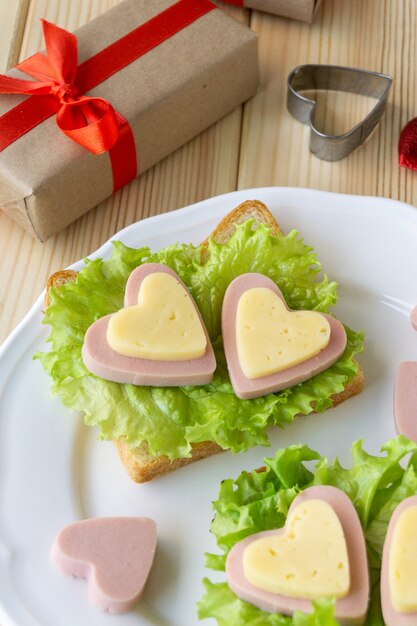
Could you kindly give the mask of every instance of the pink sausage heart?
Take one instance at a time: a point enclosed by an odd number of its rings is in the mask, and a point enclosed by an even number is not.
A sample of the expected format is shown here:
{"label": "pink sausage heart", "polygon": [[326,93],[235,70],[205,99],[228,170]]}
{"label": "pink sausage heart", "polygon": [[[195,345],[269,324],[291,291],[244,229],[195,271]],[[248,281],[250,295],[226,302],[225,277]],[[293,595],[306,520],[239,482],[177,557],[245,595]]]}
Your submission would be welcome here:
{"label": "pink sausage heart", "polygon": [[[332,507],[341,524],[346,543],[350,573],[350,585],[348,595],[336,601],[335,616],[342,624],[363,624],[366,618],[369,595],[368,569],[365,540],[360,522],[355,509],[347,495],[339,489],[329,486],[315,486],[307,489],[297,496],[290,507],[288,515],[299,505],[309,500],[324,500]],[[291,597],[263,590],[250,583],[245,576],[243,565],[243,555],[247,547],[253,542],[263,537],[283,535],[286,531],[286,527],[278,530],[260,532],[244,539],[237,543],[228,554],[226,565],[226,573],[229,586],[238,597],[268,612],[292,615],[295,610],[300,610],[307,613],[311,612],[311,603],[308,599]]]}
{"label": "pink sausage heart", "polygon": [[153,562],[156,546],[156,524],[152,519],[143,517],[120,517],[88,519],[69,525],[60,531],[52,548],[51,557],[56,566],[65,574],[87,579],[91,601],[101,608],[112,613],[122,613],[131,610],[142,594]]}
{"label": "pink sausage heart", "polygon": [[[207,338],[207,345],[205,353],[202,357],[190,360],[180,361],[155,361],[148,359],[125,356],[113,350],[107,342],[107,329],[111,315],[107,315],[93,323],[89,328],[85,336],[82,351],[82,358],[87,369],[97,376],[115,382],[151,386],[176,386],[208,384],[212,381],[216,365],[216,361],[211,343],[203,321],[194,301],[192,301]],[[150,263],[139,266],[131,274],[126,285],[124,307],[137,305],[138,295],[142,282],[146,276],[155,272],[165,272],[175,277],[188,292],[187,288],[175,272],[164,264]]]}
{"label": "pink sausage heart", "polygon": [[347,340],[346,333],[342,324],[332,316],[322,313],[329,323],[331,332],[329,344],[315,356],[305,361],[274,374],[253,379],[246,378],[239,361],[236,338],[236,321],[237,309],[240,297],[247,290],[259,287],[268,288],[281,299],[285,301],[279,289],[273,281],[266,276],[255,273],[246,273],[234,279],[227,289],[224,299],[222,313],[222,330],[224,347],[229,373],[234,391],[239,398],[244,399],[254,398],[279,391],[297,384],[310,378],[328,368],[336,362],[344,352]]}
{"label": "pink sausage heart", "polygon": [[398,433],[404,435],[417,443],[417,362],[413,361],[405,361],[400,364],[397,373],[394,396],[394,413],[396,428]]}

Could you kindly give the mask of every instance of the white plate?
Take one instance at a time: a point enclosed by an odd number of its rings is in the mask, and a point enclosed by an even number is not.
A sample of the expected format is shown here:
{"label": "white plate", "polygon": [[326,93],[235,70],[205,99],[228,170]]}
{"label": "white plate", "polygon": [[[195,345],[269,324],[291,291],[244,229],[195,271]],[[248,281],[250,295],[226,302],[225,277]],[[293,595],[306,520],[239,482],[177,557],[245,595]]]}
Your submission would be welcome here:
{"label": "white plate", "polygon": [[[131,246],[150,245],[154,251],[176,241],[197,243],[207,236],[222,216],[246,198],[259,198],[270,207],[286,232],[295,227],[315,250],[332,279],[340,282],[340,299],[336,311],[343,321],[366,332],[366,352],[361,359],[366,375],[365,391],[332,411],[298,420],[284,431],[275,428],[271,433],[272,448],[256,448],[243,455],[221,454],[146,485],[136,485],[128,479],[111,443],[96,442],[96,431],[83,426],[81,417],[62,408],[58,399],[49,398],[50,381],[37,361],[31,360],[34,352],[45,347],[46,329],[41,326],[42,296],[0,350],[0,624],[19,626],[193,626],[198,623],[195,606],[202,593],[201,578],[209,572],[204,570],[204,551],[216,549],[208,528],[212,518],[211,501],[216,498],[222,478],[236,477],[241,470],[260,466],[263,456],[272,456],[276,448],[303,441],[326,455],[348,461],[350,444],[363,436],[366,448],[375,453],[386,439],[394,435],[392,395],[396,369],[401,361],[417,359],[417,334],[410,325],[409,312],[417,300],[417,211],[412,207],[386,199],[345,196],[303,189],[267,188],[232,193],[132,225],[114,237]],[[85,582],[61,576],[50,564],[49,551],[54,538],[62,526],[81,518],[113,515],[148,515],[158,523],[159,540],[156,560],[142,601],[135,612],[122,616],[107,615],[89,604]],[[112,246],[108,242],[91,256],[109,257]]]}

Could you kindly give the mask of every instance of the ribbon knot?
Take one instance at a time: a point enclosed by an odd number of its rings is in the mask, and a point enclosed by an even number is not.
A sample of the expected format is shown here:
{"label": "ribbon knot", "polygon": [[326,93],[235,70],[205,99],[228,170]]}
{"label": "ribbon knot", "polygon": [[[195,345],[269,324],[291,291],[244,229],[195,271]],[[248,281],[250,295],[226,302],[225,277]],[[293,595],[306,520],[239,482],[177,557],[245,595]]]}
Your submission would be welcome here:
{"label": "ribbon knot", "polygon": [[78,99],[80,95],[79,91],[76,86],[69,83],[62,84],[57,84],[51,87],[51,91],[52,95],[59,99],[62,104],[66,104],[74,101]]}
{"label": "ribbon knot", "polygon": [[35,81],[25,80],[0,75],[0,93],[15,94],[26,94],[34,96],[49,96],[58,100],[60,105],[57,110],[56,121],[59,129],[74,141],[94,154],[101,154],[110,150],[116,143],[122,131],[122,127],[127,124],[123,117],[116,113],[110,103],[103,99],[83,96],[77,86],[78,52],[77,39],[73,34],[45,20],[41,19],[46,47],[46,54],[38,53],[19,64],[16,68],[36,79]]}

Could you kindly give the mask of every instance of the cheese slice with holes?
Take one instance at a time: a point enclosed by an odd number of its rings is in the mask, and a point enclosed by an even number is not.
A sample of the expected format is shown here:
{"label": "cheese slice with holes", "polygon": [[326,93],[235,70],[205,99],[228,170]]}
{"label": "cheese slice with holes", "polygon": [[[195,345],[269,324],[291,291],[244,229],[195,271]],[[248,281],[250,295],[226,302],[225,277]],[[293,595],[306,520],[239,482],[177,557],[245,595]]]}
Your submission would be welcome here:
{"label": "cheese slice with holes", "polygon": [[243,567],[245,578],[253,585],[260,589],[294,598],[316,599],[325,596],[344,597],[349,593],[350,583],[349,561],[346,542],[340,521],[332,507],[325,500],[313,499],[296,506],[291,513],[282,534],[267,536],[254,541],[247,546],[243,554]]}
{"label": "cheese slice with holes", "polygon": [[315,356],[329,344],[330,338],[330,325],[328,321],[322,314],[312,311],[289,311],[280,297],[270,289],[262,287],[256,287],[247,290],[241,295],[237,306],[236,319],[236,340],[239,362],[244,375],[250,379],[260,378],[282,371],[305,361]]}
{"label": "cheese slice with holes", "polygon": [[154,272],[146,276],[141,284],[138,296],[138,304],[122,309],[112,316],[108,324],[107,339],[109,346],[117,353],[126,356],[159,361],[180,361],[198,359],[204,355],[207,345],[207,339],[199,316],[189,293],[175,277],[165,272]]}
{"label": "cheese slice with holes", "polygon": [[404,509],[399,516],[394,529],[391,541],[391,547],[389,565],[389,583],[391,594],[391,599],[394,609],[400,613],[417,613],[417,504]]}

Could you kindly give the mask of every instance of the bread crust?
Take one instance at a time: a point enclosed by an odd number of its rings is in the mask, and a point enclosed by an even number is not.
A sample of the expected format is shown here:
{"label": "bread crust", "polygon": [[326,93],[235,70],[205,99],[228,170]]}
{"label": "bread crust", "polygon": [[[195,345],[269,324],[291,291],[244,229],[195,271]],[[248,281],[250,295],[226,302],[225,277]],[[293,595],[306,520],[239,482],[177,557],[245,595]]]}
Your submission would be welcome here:
{"label": "bread crust", "polygon": [[181,468],[194,462],[224,451],[219,445],[214,442],[209,441],[193,444],[190,458],[180,458],[171,460],[166,456],[161,456],[155,457],[149,454],[146,442],[143,442],[138,448],[132,448],[121,439],[113,440],[120,458],[132,480],[139,483],[144,483]]}
{"label": "bread crust", "polygon": [[[114,441],[118,454],[130,477],[137,483],[144,483],[197,461],[224,451],[218,444],[209,441],[193,444],[190,457],[171,460],[166,456],[153,456],[149,453],[147,443],[143,442],[139,447],[132,448],[121,438]],[[232,235],[236,225],[250,219],[254,219],[254,229],[261,223],[268,225],[273,236],[283,232],[276,220],[264,204],[257,200],[249,200],[242,203],[225,216],[210,235],[216,243],[226,243]],[[343,391],[332,396],[332,408],[362,391],[364,380],[362,369],[359,365],[358,375],[349,381]],[[47,308],[51,302],[50,293],[50,288],[56,288],[65,283],[75,281],[78,273],[73,270],[60,270],[52,275],[48,280],[46,288],[45,304]],[[209,237],[202,243],[207,246]]]}
{"label": "bread crust", "polygon": [[65,270],[60,270],[51,275],[48,279],[46,287],[44,302],[46,309],[51,303],[51,297],[50,292],[51,288],[57,288],[61,285],[69,282],[73,282],[76,280],[78,273],[74,270],[69,269]]}
{"label": "bread crust", "polygon": [[220,222],[208,238],[204,240],[203,245],[207,245],[209,238],[212,237],[216,243],[225,244],[233,234],[237,225],[250,219],[254,219],[254,230],[261,223],[270,227],[273,236],[284,233],[274,217],[265,204],[258,200],[247,200],[239,205],[225,216]]}

